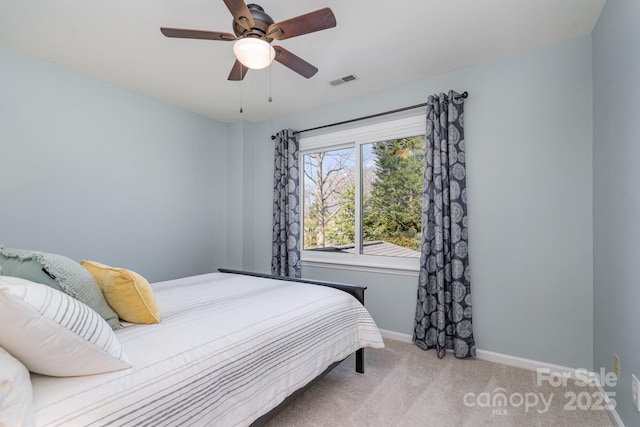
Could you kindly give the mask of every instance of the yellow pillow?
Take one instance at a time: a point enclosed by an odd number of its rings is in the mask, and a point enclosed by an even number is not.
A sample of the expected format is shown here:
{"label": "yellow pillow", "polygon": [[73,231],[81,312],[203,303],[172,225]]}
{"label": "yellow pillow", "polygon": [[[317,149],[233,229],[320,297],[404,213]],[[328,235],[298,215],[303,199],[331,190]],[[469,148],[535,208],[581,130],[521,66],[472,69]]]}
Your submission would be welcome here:
{"label": "yellow pillow", "polygon": [[96,280],[108,304],[118,315],[122,320],[133,323],[146,324],[152,324],[159,323],[160,319],[158,307],[152,289],[147,280],[137,273],[126,269],[112,267],[92,261],[82,260],[81,265],[87,269]]}

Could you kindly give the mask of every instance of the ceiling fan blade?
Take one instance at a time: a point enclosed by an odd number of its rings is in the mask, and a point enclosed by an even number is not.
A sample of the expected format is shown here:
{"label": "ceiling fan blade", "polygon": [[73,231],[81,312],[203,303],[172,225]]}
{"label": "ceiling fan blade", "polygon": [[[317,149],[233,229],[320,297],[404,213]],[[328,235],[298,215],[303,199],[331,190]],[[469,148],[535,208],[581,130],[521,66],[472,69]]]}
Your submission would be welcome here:
{"label": "ceiling fan blade", "polygon": [[225,4],[233,16],[236,23],[244,28],[249,30],[256,25],[253,19],[247,6],[243,0],[224,0]]}
{"label": "ceiling fan blade", "polygon": [[239,81],[243,80],[245,76],[248,71],[248,68],[244,66],[237,60],[236,60],[228,77],[228,80],[233,81]]}
{"label": "ceiling fan blade", "polygon": [[317,68],[299,57],[298,56],[279,46],[272,46],[276,52],[275,60],[279,62],[294,71],[306,78],[310,78],[318,72]]}
{"label": "ceiling fan blade", "polygon": [[236,40],[235,34],[210,31],[206,31],[185,29],[167,28],[163,27],[159,29],[166,37],[179,38],[201,39],[214,40],[227,41],[231,41]]}
{"label": "ceiling fan blade", "polygon": [[325,8],[312,12],[270,25],[268,29],[268,37],[279,40],[282,40],[334,27],[336,26],[336,20],[334,15],[330,8]]}

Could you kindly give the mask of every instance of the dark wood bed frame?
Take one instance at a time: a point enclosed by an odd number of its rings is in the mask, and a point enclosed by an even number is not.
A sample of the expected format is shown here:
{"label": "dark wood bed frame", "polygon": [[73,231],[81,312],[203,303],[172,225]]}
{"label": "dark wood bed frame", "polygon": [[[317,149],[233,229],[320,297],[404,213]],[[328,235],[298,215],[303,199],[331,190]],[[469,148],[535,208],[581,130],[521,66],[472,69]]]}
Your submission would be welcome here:
{"label": "dark wood bed frame", "polygon": [[[364,306],[364,293],[367,287],[359,285],[352,285],[330,282],[280,276],[221,268],[217,270],[222,273],[238,274],[256,277],[274,279],[278,280],[310,284],[330,287],[344,291],[352,295]],[[255,420],[250,426],[255,427],[264,426],[290,403],[316,383],[320,379],[343,361],[338,361],[329,366],[326,370],[303,387],[295,391],[290,395],[279,405],[266,414]],[[356,372],[360,373],[364,373],[364,349],[360,348],[355,352],[356,366]]]}

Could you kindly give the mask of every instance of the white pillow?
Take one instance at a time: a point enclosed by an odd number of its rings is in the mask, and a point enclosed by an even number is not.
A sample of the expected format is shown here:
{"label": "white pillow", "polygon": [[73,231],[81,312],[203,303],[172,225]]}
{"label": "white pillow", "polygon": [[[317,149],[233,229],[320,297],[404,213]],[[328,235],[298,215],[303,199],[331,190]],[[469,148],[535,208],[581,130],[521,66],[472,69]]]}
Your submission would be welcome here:
{"label": "white pillow", "polygon": [[89,375],[125,369],[131,365],[113,331],[106,321],[90,307],[64,293],[45,285],[14,277],[0,276],[0,346],[4,348],[25,365],[31,372],[59,377]]}
{"label": "white pillow", "polygon": [[0,347],[0,386],[0,426],[30,426],[34,425],[34,421],[32,391],[32,387],[28,370],[16,359],[4,349]]}

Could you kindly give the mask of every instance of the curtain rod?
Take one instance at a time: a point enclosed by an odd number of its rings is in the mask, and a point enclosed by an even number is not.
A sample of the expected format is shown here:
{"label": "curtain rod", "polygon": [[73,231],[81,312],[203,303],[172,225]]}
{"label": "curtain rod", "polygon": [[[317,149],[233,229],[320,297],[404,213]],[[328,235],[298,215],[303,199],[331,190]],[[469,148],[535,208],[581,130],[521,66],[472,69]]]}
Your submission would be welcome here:
{"label": "curtain rod", "polygon": [[[331,127],[339,125],[346,124],[363,120],[382,116],[404,111],[422,107],[427,106],[427,103],[422,103],[414,105],[393,110],[383,112],[361,117],[339,122],[329,124],[294,132],[294,134],[298,134],[310,131]],[[457,97],[461,98],[467,98],[469,92],[465,91]],[[271,139],[275,141],[276,136],[272,134]]]}

